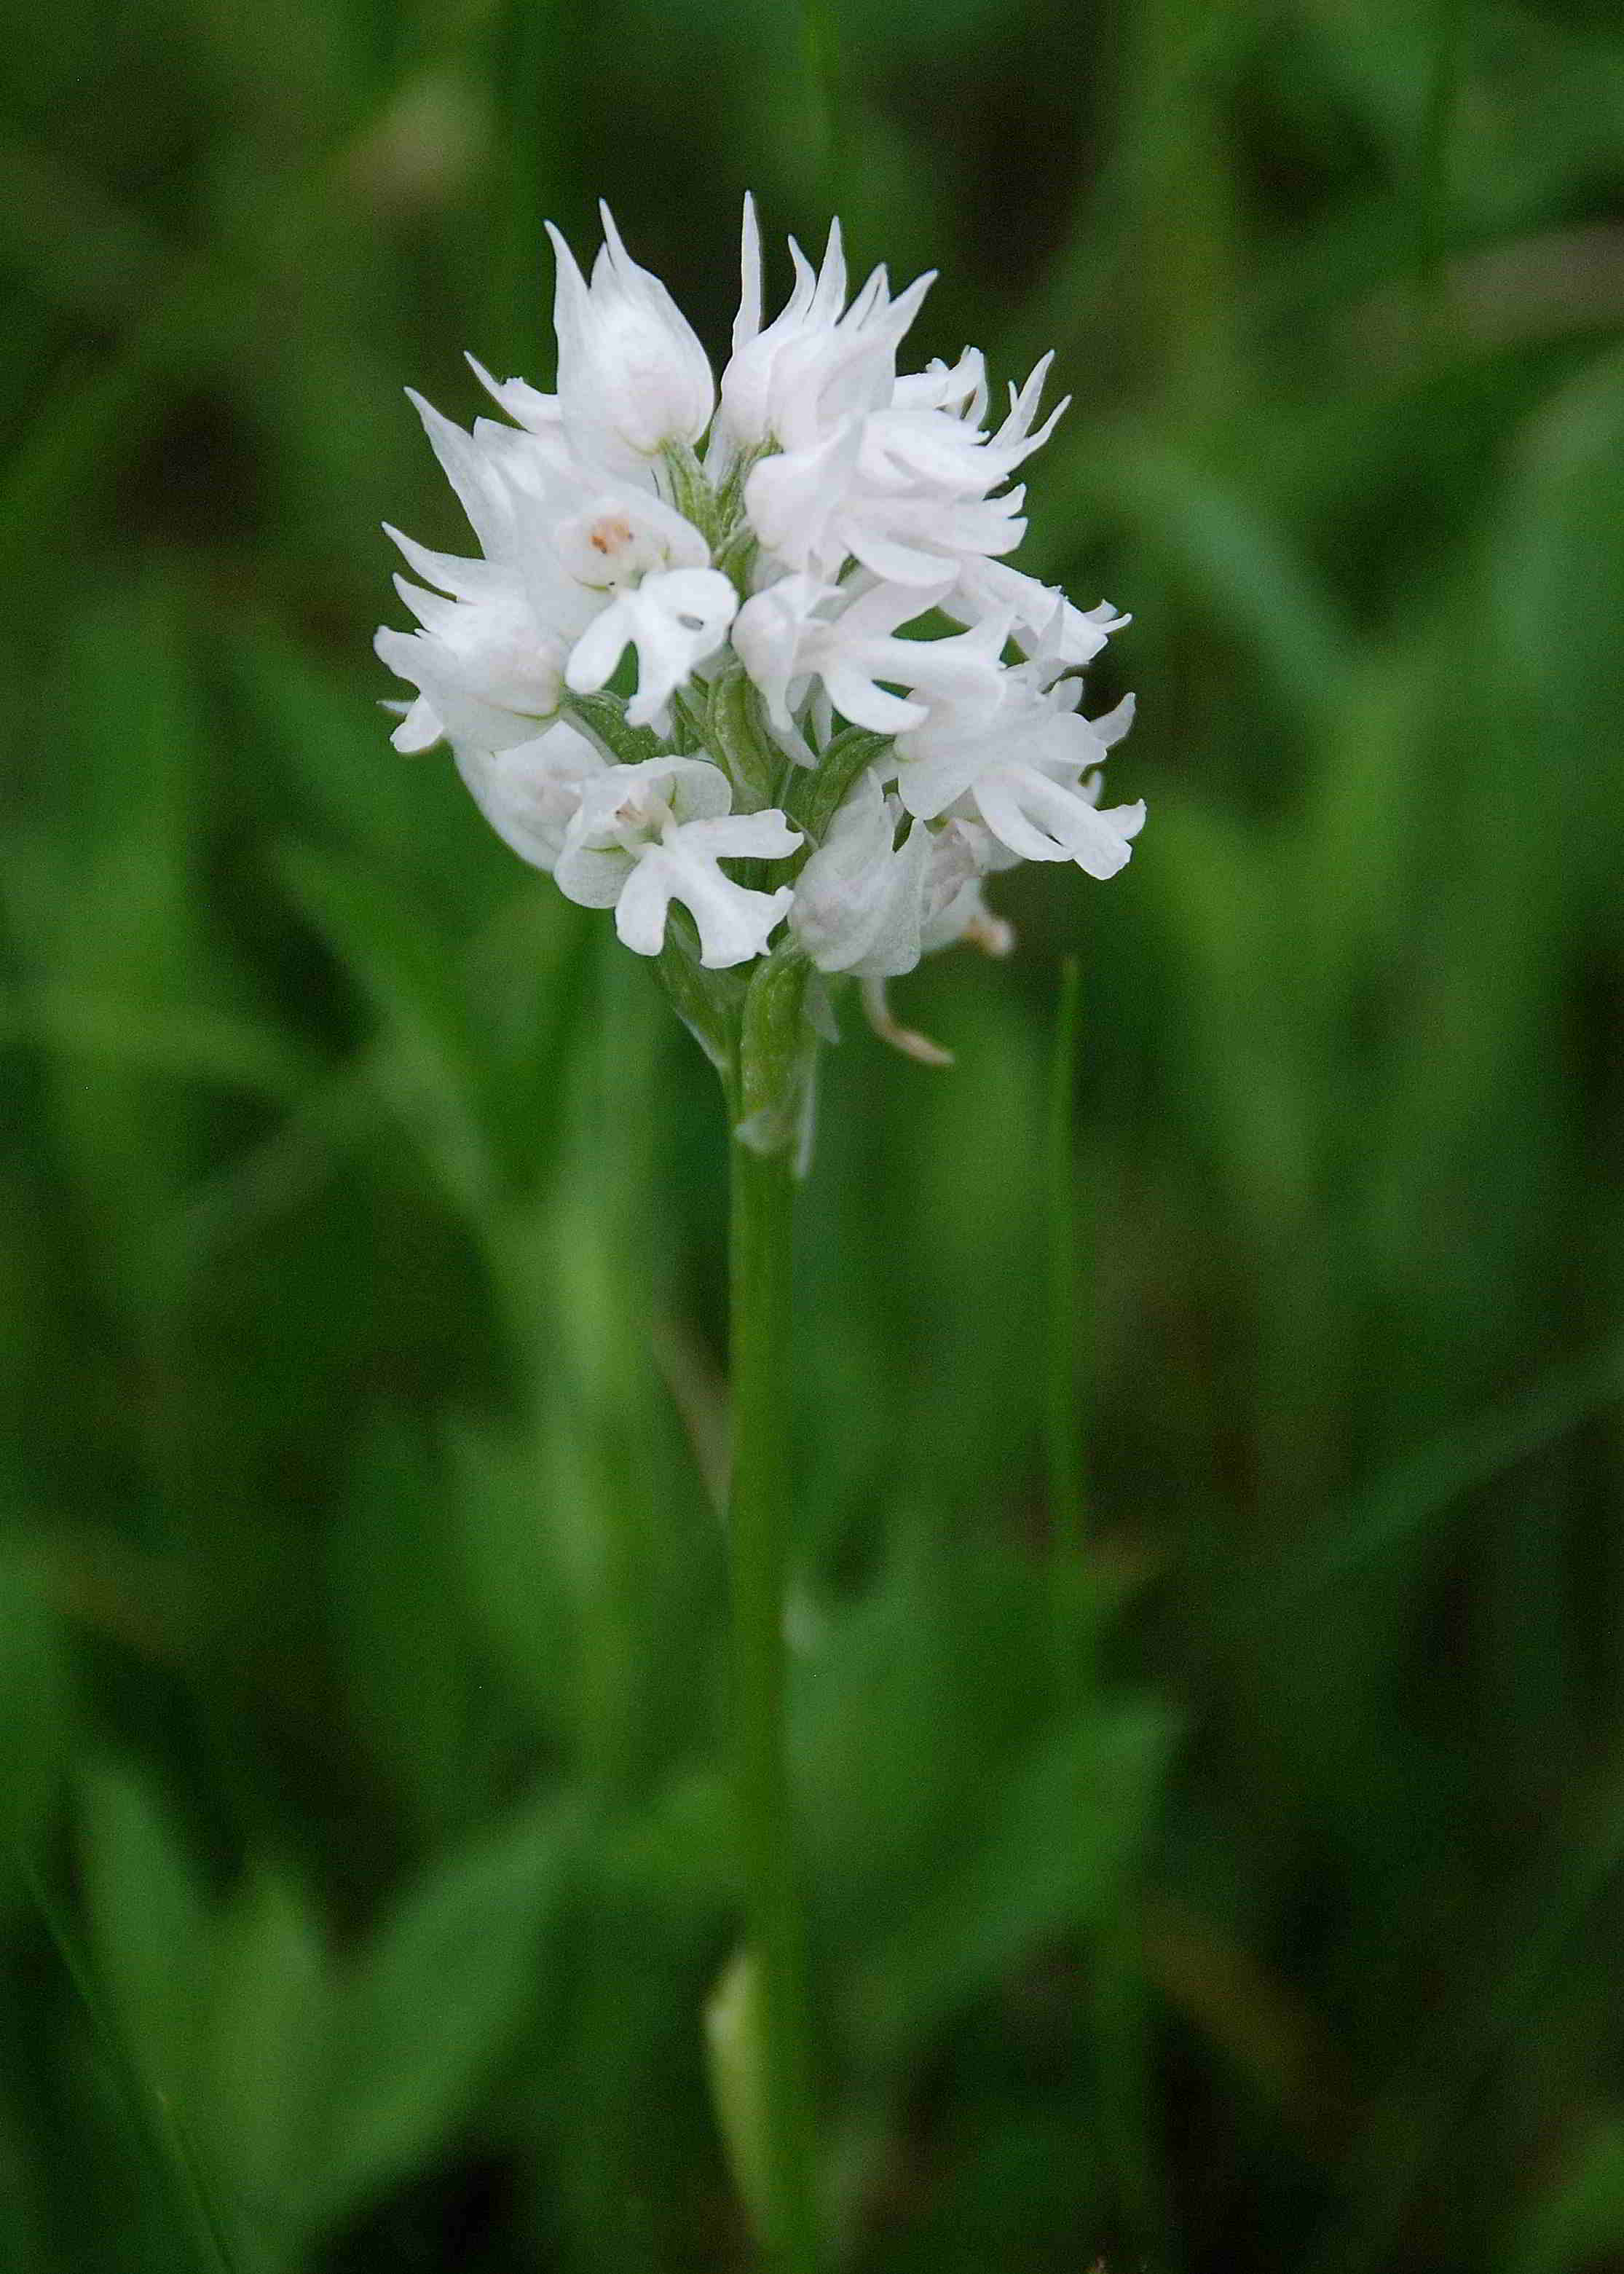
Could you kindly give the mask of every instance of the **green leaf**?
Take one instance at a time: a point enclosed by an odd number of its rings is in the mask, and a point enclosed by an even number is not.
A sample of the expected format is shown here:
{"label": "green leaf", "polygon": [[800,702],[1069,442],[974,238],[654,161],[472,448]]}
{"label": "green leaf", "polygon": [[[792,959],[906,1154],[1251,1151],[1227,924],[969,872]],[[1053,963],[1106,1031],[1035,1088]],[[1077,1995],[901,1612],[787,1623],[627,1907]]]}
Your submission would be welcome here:
{"label": "green leaf", "polygon": [[545,1190],[567,1137],[569,1069],[596,1020],[591,966],[601,940],[599,912],[582,908],[545,882],[528,882],[482,930],[468,960],[468,983],[491,1044],[492,1141],[500,1148],[506,1186],[516,1195]]}
{"label": "green leaf", "polygon": [[457,1560],[459,1578],[489,1652],[506,1675],[521,1711],[555,1740],[568,1733],[578,1705],[578,1645],[567,1560],[542,1501],[543,1481],[534,1448],[469,1419],[454,1426],[447,1442],[454,1532],[449,1548]]}
{"label": "green leaf", "polygon": [[659,977],[678,1015],[725,1081],[731,1081],[737,1046],[738,1025],[748,981],[734,970],[708,971],[697,962],[698,939],[686,911],[673,907],[668,921],[665,940],[656,963]]}
{"label": "green leaf", "polygon": [[120,2028],[141,2073],[164,2094],[187,2096],[207,2000],[213,1927],[204,1890],[174,1823],[165,1815],[145,1784],[111,1766],[99,1766],[86,1778],[83,1789],[82,1840],[91,1953]]}
{"label": "green leaf", "polygon": [[349,861],[303,846],[284,847],[277,864],[292,894],[347,964],[384,1022],[392,1045],[379,1077],[450,1197],[473,1221],[484,1221],[495,1200],[498,1184],[488,1137],[488,1069],[464,992],[424,917],[393,887]]}
{"label": "green leaf", "polygon": [[408,758],[395,751],[387,739],[388,719],[349,684],[323,670],[284,634],[270,625],[251,625],[237,632],[224,651],[229,678],[253,741],[266,749],[268,774],[285,817],[288,782],[325,825],[366,858],[412,880],[417,899],[432,882],[455,885],[459,868],[446,862],[442,798],[466,798],[460,782],[440,794],[436,776],[451,769],[445,753]]}
{"label": "green leaf", "polygon": [[1154,1702],[1133,1701],[1064,1725],[1034,1750],[1012,1776],[972,1854],[941,1884],[925,1893],[914,1914],[856,1969],[851,1992],[851,2024],[868,2061],[881,2067],[905,2059],[957,2008],[992,1987],[1048,1935],[1093,1924],[1104,1915],[1140,1853],[1160,1795],[1176,1729],[1170,1713]]}
{"label": "green leaf", "polygon": [[[357,1449],[351,1487],[329,1544],[327,1599],[333,1608],[350,1714],[425,1846],[468,1826],[481,1798],[486,1669],[476,1653],[446,1516],[444,1470],[418,1419],[409,1412],[385,1410],[377,1415]],[[439,1607],[432,1619],[422,1615],[430,1601]]]}
{"label": "green leaf", "polygon": [[772,2133],[767,2113],[770,2090],[765,2015],[759,1968],[748,1945],[740,1945],[722,1971],[707,1999],[703,2020],[708,2082],[733,2183],[756,2234],[766,2242],[772,2235],[775,2191]]}
{"label": "green leaf", "polygon": [[769,734],[761,696],[741,665],[730,666],[710,685],[705,710],[705,740],[713,752],[719,754],[733,787],[735,811],[754,812],[773,806],[777,801],[777,781],[786,763]]}
{"label": "green leaf", "polygon": [[[48,692],[54,734],[73,752],[74,765],[45,774],[43,791],[58,803],[50,832],[7,846],[2,883],[26,973],[18,1013],[32,1021],[34,998],[44,998],[34,1033],[47,1053],[50,1131],[103,1252],[101,1271],[132,1315],[148,1318],[173,1291],[171,1262],[154,1237],[189,1188],[203,1150],[201,1102],[191,1090],[198,1022],[208,1027],[231,992],[230,973],[207,924],[201,862],[208,742],[185,593],[152,574],[82,613],[64,635],[60,679]],[[64,1029],[94,1005],[125,1025],[129,1047],[86,1050]],[[229,1052],[244,1037],[214,1031]]]}
{"label": "green leaf", "polygon": [[578,1848],[581,1823],[575,1805],[548,1794],[426,1875],[380,1931],[332,2007],[327,2084],[320,2141],[307,2178],[307,2209],[321,2223],[336,2223],[440,2150],[472,2117],[483,2090],[532,2014]]}
{"label": "green leaf", "polygon": [[206,1007],[178,1005],[156,1008],[130,998],[47,989],[29,1001],[0,999],[0,1044],[35,1037],[46,1050],[96,1068],[116,1067],[133,1075],[158,1075],[261,1095],[286,1108],[298,1103],[311,1085],[312,1068],[293,1040],[268,1025]]}
{"label": "green leaf", "polygon": [[0,1722],[11,1734],[0,1755],[0,1839],[27,1848],[41,1823],[64,1767],[74,1720],[68,1661],[56,1621],[43,1598],[37,1569],[12,1547],[0,1555]]}
{"label": "green leaf", "polygon": [[[1523,807],[1519,847],[1531,826],[1555,840],[1545,857],[1568,879],[1580,878],[1603,920],[1617,907],[1615,846],[1621,822],[1617,760],[1618,625],[1624,615],[1624,356],[1615,351],[1583,370],[1531,425],[1507,495],[1493,564],[1493,601],[1517,699],[1515,794]],[[1527,890],[1526,870],[1519,870],[1518,891]]]}
{"label": "green leaf", "polygon": [[822,844],[842,802],[863,772],[891,748],[891,738],[860,728],[846,728],[831,740],[816,769],[796,768],[786,799],[791,818],[804,829],[813,847]]}
{"label": "green leaf", "polygon": [[1101,453],[1097,438],[1091,438],[1080,486],[1105,493],[1195,599],[1244,643],[1288,714],[1319,733],[1334,729],[1343,678],[1357,650],[1338,604],[1292,531],[1233,480],[1194,457],[1152,441],[1124,439],[1120,448]]}
{"label": "green leaf", "polygon": [[86,1790],[87,1893],[103,1962],[82,1943],[71,1913],[25,1856],[25,1875],[123,2099],[125,2113],[161,2187],[166,2230],[163,2264],[172,2264],[175,2233],[185,2234],[184,2258],[207,2274],[239,2274],[210,2180],[199,2158],[180,2090],[187,2082],[201,2003],[198,1984],[209,1937],[202,1901],[178,1845],[138,1786],[117,1773],[94,1775]]}
{"label": "green leaf", "polygon": [[246,1877],[217,1921],[204,2041],[190,2103],[224,2203],[274,2264],[285,2263],[305,2172],[317,2147],[322,2050],[329,2034],[330,1993],[327,1955],[320,1926],[297,1882],[260,1867]]}
{"label": "green leaf", "polygon": [[613,694],[604,692],[589,695],[569,695],[565,701],[564,714],[589,737],[612,763],[636,764],[663,754],[660,738],[650,729],[633,727],[627,721],[625,701]]}

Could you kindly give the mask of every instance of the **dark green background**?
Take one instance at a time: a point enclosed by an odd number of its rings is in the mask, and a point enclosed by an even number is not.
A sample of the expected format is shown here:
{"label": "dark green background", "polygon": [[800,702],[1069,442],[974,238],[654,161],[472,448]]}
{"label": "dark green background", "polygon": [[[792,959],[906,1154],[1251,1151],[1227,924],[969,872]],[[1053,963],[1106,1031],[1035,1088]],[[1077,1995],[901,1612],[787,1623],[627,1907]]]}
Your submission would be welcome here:
{"label": "dark green background", "polygon": [[[1075,407],[1030,474],[1029,566],[1136,615],[1093,674],[1097,709],[1137,687],[1140,722],[1111,771],[1151,819],[1120,880],[1026,870],[994,889],[1022,944],[1004,967],[959,951],[896,988],[898,1008],[959,1053],[930,1074],[853,1029],[831,1059],[801,1236],[796,1728],[831,2173],[850,2266],[872,2274],[1595,2270],[1624,2263],[1624,1553],[1618,1532],[1624,499],[1624,25],[1609,0],[1048,0],[387,6],[377,0],[11,0],[0,43],[0,709],[7,760],[0,895],[4,1433],[0,1442],[0,2262],[7,2274],[726,2270],[746,2256],[703,2069],[701,2014],[738,1931],[721,1712],[722,1123],[710,1074],[637,964],[486,834],[444,757],[394,755],[369,636],[395,604],[380,519],[455,546],[459,521],[400,388],[410,380],[462,421],[479,406],[460,351],[547,380],[548,215],[590,252],[598,194],[719,351],[733,312],[740,196],[753,184],[775,247],[842,213],[857,265],[943,271],[913,339],[921,358],[978,342],[1005,378],[1051,343]],[[1074,1173],[1084,1237],[1072,1328],[1095,1549],[1082,1577],[1048,1554],[1045,1116],[1060,957],[1083,964]],[[1050,1646],[1075,1614],[1098,1625],[1091,1673]]]}

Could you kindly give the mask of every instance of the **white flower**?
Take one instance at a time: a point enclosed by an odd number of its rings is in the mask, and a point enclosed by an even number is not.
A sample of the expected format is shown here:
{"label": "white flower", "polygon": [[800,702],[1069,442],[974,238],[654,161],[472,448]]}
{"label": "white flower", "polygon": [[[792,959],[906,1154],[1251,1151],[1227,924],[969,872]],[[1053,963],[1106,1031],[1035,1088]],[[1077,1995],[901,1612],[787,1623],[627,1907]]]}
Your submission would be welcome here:
{"label": "white flower", "polygon": [[429,748],[445,734],[457,746],[498,750],[535,737],[539,727],[555,715],[563,693],[564,651],[537,630],[521,597],[505,592],[483,601],[448,601],[396,578],[397,589],[425,628],[412,635],[380,628],[373,644],[381,660],[420,691],[392,737],[397,748],[410,751]]}
{"label": "white flower", "polygon": [[534,542],[527,543],[525,500],[494,455],[413,395],[429,438],[483,547],[484,559],[469,560],[430,551],[391,528],[388,532],[413,568],[440,591],[431,591],[397,576],[396,588],[423,629],[410,635],[381,628],[374,644],[381,659],[420,692],[393,739],[403,749],[424,749],[445,734],[456,744],[493,750],[530,740],[560,706],[568,640],[577,627],[553,594],[539,596],[534,573]]}
{"label": "white flower", "polygon": [[897,738],[898,789],[904,808],[921,818],[934,818],[966,799],[996,840],[1019,858],[1041,861],[1071,860],[1096,878],[1109,877],[1125,865],[1146,815],[1142,802],[1101,811],[1098,766],[1110,745],[1126,732],[1133,713],[1131,697],[1107,717],[1093,722],[1024,688],[1013,688],[1004,708],[990,719],[955,732],[951,723],[931,724]]}
{"label": "white flower", "polygon": [[986,954],[1000,960],[1012,953],[1016,937],[1013,927],[986,905],[982,878],[974,876],[964,883],[922,933],[922,951],[929,954],[963,942],[978,947]]}
{"label": "white flower", "polygon": [[471,353],[465,358],[476,375],[497,403],[517,425],[538,436],[554,440],[561,439],[562,416],[557,395],[545,395],[520,377],[498,381]]}
{"label": "white flower", "polygon": [[[1002,953],[1013,937],[983,900],[983,879],[1021,861],[1070,862],[1102,878],[1124,865],[1145,815],[1142,803],[1101,808],[1100,764],[1132,718],[1132,697],[1103,719],[1083,716],[1080,672],[1126,619],[1106,606],[1083,610],[1010,561],[1026,525],[1018,476],[1067,406],[1041,410],[1050,358],[1041,359],[995,419],[981,352],[898,373],[898,350],[931,277],[894,294],[882,267],[851,296],[838,224],[816,268],[792,241],[793,289],[768,320],[755,207],[747,200],[733,354],[718,382],[665,288],[629,258],[610,215],[589,284],[557,233],[557,393],[474,368],[499,412],[463,431],[419,402],[428,437],[475,532],[474,558],[436,552],[392,531],[413,576],[396,584],[418,628],[378,633],[378,651],[414,691],[393,733],[402,750],[447,739],[469,789],[507,843],[583,904],[614,907],[620,937],[641,954],[660,951],[673,900],[688,911],[678,936],[712,970],[759,956],[787,914],[796,946],[826,975],[857,978],[876,1022],[905,1048],[940,1055],[889,1020],[883,987],[935,949],[965,939]],[[736,881],[723,862],[783,859],[802,841],[776,804],[796,767],[862,771],[791,885],[769,892]],[[833,800],[815,778],[805,809],[827,813]]]}
{"label": "white flower", "polygon": [[710,550],[702,533],[658,494],[628,487],[605,486],[585,498],[577,510],[559,520],[550,533],[550,544],[565,572],[589,591],[616,591],[656,570],[710,566]]}
{"label": "white flower", "polygon": [[930,484],[871,454],[864,463],[868,421],[853,415],[803,451],[766,457],[752,470],[745,486],[746,507],[761,543],[796,568],[838,574],[848,555],[876,576],[904,584],[930,585],[955,575],[964,556],[998,554],[1015,549],[1025,532],[1021,490],[989,499]]}
{"label": "white flower", "polygon": [[1097,807],[1102,783],[1099,773],[1070,783],[1041,766],[1013,765],[991,770],[979,779],[973,794],[976,806],[990,829],[1005,846],[1024,858],[1041,861],[1070,860],[1096,879],[1107,880],[1128,863],[1132,840],[1142,828],[1147,813],[1143,801],[1102,810]]}
{"label": "white flower", "polygon": [[801,659],[809,629],[820,607],[839,597],[838,587],[806,575],[793,573],[749,598],[737,614],[732,629],[732,645],[765,701],[771,721],[784,732],[793,731],[793,712],[804,694],[808,666]]}
{"label": "white flower", "polygon": [[934,359],[923,373],[898,375],[892,389],[892,404],[898,409],[948,410],[978,427],[989,399],[983,357],[979,350],[966,348],[956,365],[950,367],[940,358]]}
{"label": "white flower", "polygon": [[1089,612],[1078,609],[1058,588],[1047,586],[998,560],[968,557],[960,563],[956,585],[940,604],[944,613],[959,621],[972,625],[994,610],[1008,612],[1011,637],[1027,655],[1052,661],[1055,671],[1082,666],[1095,658],[1111,635],[1132,621],[1103,602]]}
{"label": "white flower", "polygon": [[749,889],[724,876],[717,863],[723,858],[781,858],[803,841],[778,810],[733,816],[730,785],[719,768],[702,761],[663,756],[633,765],[611,767],[586,782],[556,867],[557,882],[567,895],[583,906],[616,907],[616,930],[624,945],[646,956],[660,953],[672,900],[686,906],[699,931],[702,965],[724,969],[759,955],[794,898],[791,885],[770,893]]}
{"label": "white flower", "polygon": [[878,977],[899,975],[914,968],[921,958],[926,888],[931,868],[933,834],[923,823],[913,822],[900,847],[893,845],[901,809],[883,793],[877,775],[870,769],[846,795],[822,846],[809,857],[796,884],[790,923],[801,945],[820,970]]}
{"label": "white flower", "polygon": [[556,436],[518,433],[481,419],[470,437],[419,400],[423,421],[485,551],[483,561],[436,553],[391,530],[411,566],[450,599],[396,578],[397,589],[424,628],[415,635],[380,630],[379,654],[421,692],[395,735],[398,748],[421,749],[446,733],[458,749],[493,750],[533,739],[538,724],[557,712],[567,686],[580,693],[603,687],[628,644],[638,651],[641,682],[630,712],[634,725],[661,719],[673,690],[721,644],[737,599],[730,584],[708,568],[710,550],[702,533],[659,496],[578,464]]}
{"label": "white flower", "polygon": [[750,523],[763,549],[802,573],[821,563],[837,574],[851,546],[844,541],[845,508],[861,450],[862,431],[857,419],[844,419],[818,443],[799,453],[773,455],[754,467],[746,483],[745,500]]}
{"label": "white flower", "polygon": [[1001,697],[998,659],[1008,625],[991,621],[959,636],[934,640],[898,638],[899,626],[924,614],[942,599],[948,586],[875,585],[853,596],[832,619],[822,612],[845,597],[841,588],[793,574],[748,600],[733,627],[733,645],[767,700],[771,722],[784,731],[793,729],[793,711],[809,677],[818,676],[831,704],[846,720],[879,734],[894,734],[925,721],[929,703],[906,700],[887,690],[894,685],[951,702],[965,712],[991,712]]}
{"label": "white flower", "polygon": [[794,239],[789,244],[796,279],[790,299],[771,323],[762,328],[763,295],[760,241],[753,200],[746,196],[742,237],[741,304],[733,330],[733,353],[722,380],[715,442],[724,458],[771,446],[799,451],[818,444],[830,425],[851,411],[877,409],[887,398],[894,379],[895,352],[935,277],[924,275],[892,301],[883,269],[875,271],[848,309],[845,309],[846,275],[838,223],[832,223],[823,264],[816,276]]}
{"label": "white flower", "polygon": [[579,693],[595,692],[606,683],[628,644],[635,647],[638,661],[638,689],[626,713],[634,727],[659,721],[673,691],[720,648],[737,606],[737,596],[727,577],[710,568],[676,568],[645,577],[636,588],[620,593],[581,637],[571,654],[567,674],[568,687]]}
{"label": "white flower", "polygon": [[1009,415],[995,434],[985,434],[979,426],[987,395],[981,358],[967,351],[956,371],[919,375],[936,381],[929,390],[920,388],[919,378],[897,380],[890,406],[875,412],[865,424],[863,458],[866,471],[877,480],[890,474],[921,479],[944,495],[983,498],[1045,442],[1071,402],[1064,397],[1035,433],[1032,427],[1053,355],[1042,357],[1019,393],[1011,387]]}
{"label": "white flower", "polygon": [[1020,492],[992,495],[1046,439],[1067,405],[1064,400],[1039,428],[1034,425],[1050,358],[1043,358],[1019,391],[1011,389],[1009,414],[993,434],[981,429],[988,395],[981,358],[967,350],[957,365],[897,377],[895,351],[929,278],[891,303],[880,271],[841,316],[846,276],[837,233],[816,279],[795,246],[796,287],[775,323],[760,331],[759,251],[752,211],[747,207],[743,296],[717,426],[733,450],[779,447],[751,470],[745,490],[749,519],[763,545],[798,571],[835,576],[848,555],[876,576],[904,584],[952,584],[964,561],[1010,552],[1024,533]]}
{"label": "white flower", "polygon": [[455,753],[459,772],[484,815],[504,841],[525,861],[546,872],[554,869],[587,780],[608,770],[607,764],[586,737],[567,721],[559,721],[530,742],[492,752],[462,747]]}
{"label": "white flower", "polygon": [[671,442],[695,443],[710,423],[715,395],[713,377],[703,348],[663,283],[630,259],[606,205],[600,207],[605,239],[588,285],[559,230],[547,223],[558,263],[554,316],[558,343],[558,403],[563,429],[583,460],[627,471],[643,471]]}

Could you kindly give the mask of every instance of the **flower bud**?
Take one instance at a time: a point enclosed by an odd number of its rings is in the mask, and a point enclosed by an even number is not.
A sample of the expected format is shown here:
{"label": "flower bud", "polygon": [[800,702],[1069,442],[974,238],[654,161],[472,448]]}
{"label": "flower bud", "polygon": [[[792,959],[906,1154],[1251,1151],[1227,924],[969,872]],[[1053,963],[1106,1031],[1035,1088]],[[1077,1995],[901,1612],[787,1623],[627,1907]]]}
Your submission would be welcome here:
{"label": "flower bud", "polygon": [[629,257],[606,206],[602,209],[605,239],[588,285],[559,230],[548,224],[557,259],[555,321],[558,341],[558,403],[571,446],[587,461],[625,471],[636,471],[657,459],[668,444],[697,441],[710,422],[715,398],[714,380],[704,350],[665,286]]}
{"label": "flower bud", "polygon": [[900,808],[884,794],[876,772],[867,772],[844,802],[822,847],[809,857],[797,883],[791,920],[799,944],[822,971],[877,977],[901,975],[919,963],[926,884],[931,861],[932,836],[923,823],[913,823],[900,849],[892,846]]}

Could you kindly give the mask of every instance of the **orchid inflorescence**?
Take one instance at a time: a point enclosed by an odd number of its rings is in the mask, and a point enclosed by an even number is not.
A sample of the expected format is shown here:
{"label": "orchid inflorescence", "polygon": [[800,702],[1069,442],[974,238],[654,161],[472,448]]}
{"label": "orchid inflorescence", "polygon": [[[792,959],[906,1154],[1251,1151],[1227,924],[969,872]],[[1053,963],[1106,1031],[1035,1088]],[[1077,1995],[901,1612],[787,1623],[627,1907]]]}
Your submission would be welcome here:
{"label": "orchid inflorescence", "polygon": [[[417,691],[393,736],[409,752],[447,740],[468,788],[506,842],[583,906],[613,908],[620,939],[660,963],[680,1008],[714,1056],[729,975],[764,956],[799,973],[798,1016],[829,1032],[832,982],[857,978],[880,1030],[925,1056],[932,1050],[889,1020],[883,987],[931,952],[966,938],[1001,953],[1011,937],[982,899],[983,878],[1023,860],[1070,861],[1102,879],[1127,862],[1144,805],[1101,808],[1099,764],[1132,721],[1132,697],[1094,720],[1081,714],[1079,671],[1125,620],[1105,605],[1087,612],[1006,562],[1026,530],[1013,472],[1049,437],[1065,402],[1036,424],[1050,358],[1041,360],[994,426],[981,352],[898,376],[897,351],[932,278],[892,296],[883,267],[850,300],[838,222],[816,272],[792,239],[795,286],[780,312],[763,325],[759,234],[746,200],[741,303],[719,388],[699,342],[662,283],[630,259],[610,215],[590,283],[556,230],[557,394],[474,369],[511,424],[480,418],[468,434],[413,396],[482,550],[470,561],[390,533],[423,584],[395,579],[421,629],[378,633],[379,655]],[[921,635],[933,614],[959,629]]]}

